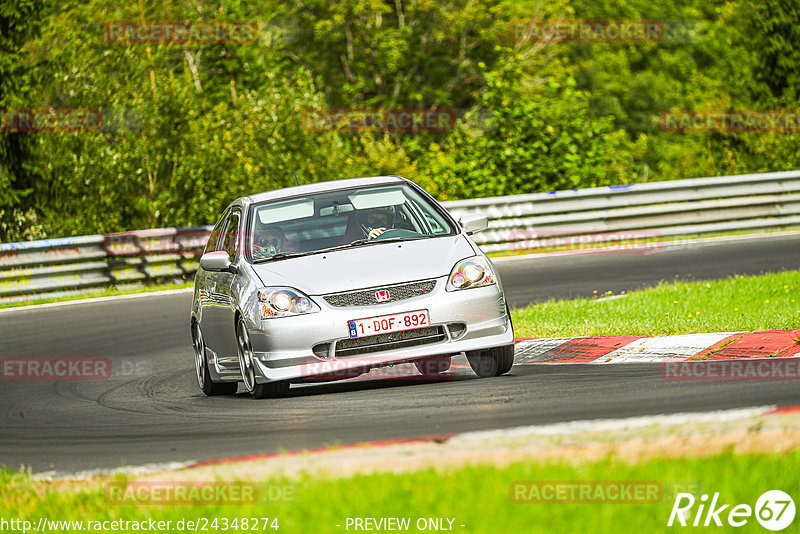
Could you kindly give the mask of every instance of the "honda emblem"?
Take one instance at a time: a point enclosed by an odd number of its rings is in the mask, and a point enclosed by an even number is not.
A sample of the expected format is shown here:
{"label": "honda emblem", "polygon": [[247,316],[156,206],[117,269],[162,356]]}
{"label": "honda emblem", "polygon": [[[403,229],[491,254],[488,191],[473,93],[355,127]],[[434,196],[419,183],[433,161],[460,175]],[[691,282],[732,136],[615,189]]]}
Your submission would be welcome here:
{"label": "honda emblem", "polygon": [[375,295],[377,302],[381,302],[388,301],[390,298],[390,294],[388,290],[380,290],[375,292]]}

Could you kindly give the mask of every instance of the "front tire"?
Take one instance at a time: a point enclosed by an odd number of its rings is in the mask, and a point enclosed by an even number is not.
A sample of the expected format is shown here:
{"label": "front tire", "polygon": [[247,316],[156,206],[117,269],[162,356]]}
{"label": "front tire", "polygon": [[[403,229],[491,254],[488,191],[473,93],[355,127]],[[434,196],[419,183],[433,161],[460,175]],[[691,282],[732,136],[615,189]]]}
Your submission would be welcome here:
{"label": "front tire", "polygon": [[256,383],[253,359],[254,359],[252,348],[244,319],[240,317],[237,323],[237,344],[239,360],[239,364],[245,388],[255,399],[282,397],[288,393],[290,386],[286,381],[261,384]]}
{"label": "front tire", "polygon": [[467,352],[466,355],[471,368],[480,378],[499,376],[510,371],[514,362],[514,344],[478,351]]}
{"label": "front tire", "polygon": [[206,396],[231,395],[236,394],[238,387],[237,382],[213,382],[210,377],[204,341],[201,330],[197,322],[193,322],[192,329],[193,346],[195,353],[195,367],[198,384],[200,388]]}

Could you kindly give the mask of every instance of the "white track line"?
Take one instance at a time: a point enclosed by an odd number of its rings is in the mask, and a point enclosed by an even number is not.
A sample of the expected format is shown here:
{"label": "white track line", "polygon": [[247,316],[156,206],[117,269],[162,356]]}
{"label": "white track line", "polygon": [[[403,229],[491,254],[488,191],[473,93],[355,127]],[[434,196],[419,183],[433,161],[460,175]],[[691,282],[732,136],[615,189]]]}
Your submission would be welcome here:
{"label": "white track line", "polygon": [[540,436],[551,436],[577,434],[588,432],[617,431],[621,430],[642,428],[654,425],[673,426],[696,423],[725,422],[759,416],[776,409],[776,405],[769,405],[748,408],[703,412],[694,412],[611,419],[581,420],[544,425],[515,427],[507,429],[469,432],[460,434],[448,440],[448,444],[469,440],[479,440],[499,438],[518,438]]}
{"label": "white track line", "polygon": [[168,290],[144,292],[124,295],[100,297],[72,300],[60,302],[4,308],[0,309],[0,313],[6,313],[26,311],[32,311],[51,308],[83,304],[132,299],[160,296],[189,293],[193,292],[193,288],[187,288]]}
{"label": "white track line", "polygon": [[139,476],[183,469],[197,461],[195,460],[180,462],[170,462],[146,464],[135,466],[126,466],[110,469],[93,469],[74,472],[60,471],[50,471],[32,474],[32,480],[44,480],[73,479],[77,480],[90,479],[103,476],[111,476],[121,474]]}
{"label": "white track line", "polygon": [[[755,239],[764,239],[800,236],[800,231],[787,231],[785,232],[773,232],[726,236],[666,240],[652,243],[661,246],[658,250],[646,251],[650,253],[662,252],[667,249],[674,249],[687,248],[694,245],[707,244],[713,245],[726,243],[732,241],[743,241]],[[622,250],[630,251],[632,246],[618,245],[613,246],[588,248],[581,249],[535,253],[506,256],[491,257],[493,263],[560,256],[598,252],[612,252]]]}

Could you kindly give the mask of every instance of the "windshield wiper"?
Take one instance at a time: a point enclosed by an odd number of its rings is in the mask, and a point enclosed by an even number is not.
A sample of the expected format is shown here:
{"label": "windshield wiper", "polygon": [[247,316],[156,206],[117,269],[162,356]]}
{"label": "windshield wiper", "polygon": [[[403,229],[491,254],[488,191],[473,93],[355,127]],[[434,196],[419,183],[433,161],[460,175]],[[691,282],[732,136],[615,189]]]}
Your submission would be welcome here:
{"label": "windshield wiper", "polygon": [[[394,237],[382,239],[376,238],[369,240],[368,241],[371,244],[388,243],[393,242],[408,241],[424,239],[431,236],[423,236],[425,235],[417,237]],[[359,243],[362,241],[366,241],[368,240],[359,240],[353,243]]]}
{"label": "windshield wiper", "polygon": [[359,239],[349,243],[343,244],[316,250],[311,253],[315,254],[322,253],[333,251],[370,244],[374,241],[372,240],[363,239]]}
{"label": "windshield wiper", "polygon": [[378,239],[377,237],[374,239],[370,239],[369,243],[394,243],[398,241],[415,241],[418,239],[424,239],[429,236],[424,235],[417,237],[388,237],[385,239]]}
{"label": "windshield wiper", "polygon": [[264,262],[288,258],[306,256],[316,252],[280,252],[266,258],[253,259],[253,263],[262,263]]}
{"label": "windshield wiper", "polygon": [[253,263],[260,263],[275,260],[296,257],[312,255],[362,246],[385,243],[423,239],[429,236],[421,236],[419,237],[397,237],[382,239],[369,239],[363,238],[344,244],[307,252],[284,252],[278,253],[268,258],[262,258],[253,261]]}
{"label": "windshield wiper", "polygon": [[393,242],[415,240],[423,238],[421,237],[415,237],[411,238],[405,237],[392,237],[394,238],[378,239],[380,238],[368,239],[364,238],[356,240],[349,243],[318,250],[313,252],[314,253],[326,252],[368,245],[387,243]]}

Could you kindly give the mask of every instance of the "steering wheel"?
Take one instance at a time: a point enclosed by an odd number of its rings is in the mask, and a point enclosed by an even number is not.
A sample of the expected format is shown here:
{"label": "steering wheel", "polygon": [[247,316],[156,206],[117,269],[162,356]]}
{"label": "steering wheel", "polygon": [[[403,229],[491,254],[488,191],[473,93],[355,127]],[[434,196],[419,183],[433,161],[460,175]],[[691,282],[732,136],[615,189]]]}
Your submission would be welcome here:
{"label": "steering wheel", "polygon": [[405,229],[389,229],[384,232],[372,240],[377,240],[393,238],[398,237],[405,237],[412,238],[419,237],[423,234],[409,230]]}

